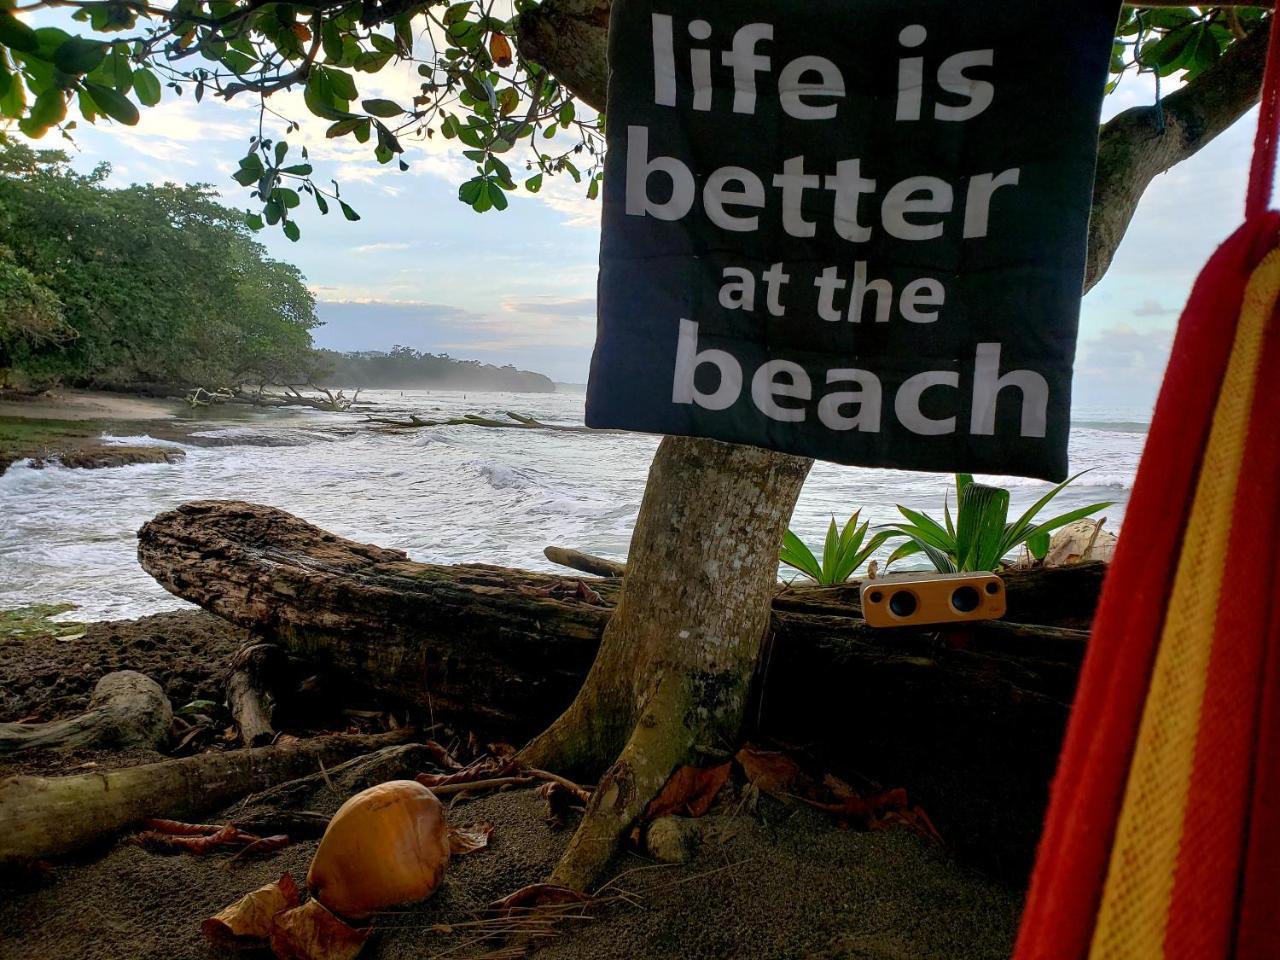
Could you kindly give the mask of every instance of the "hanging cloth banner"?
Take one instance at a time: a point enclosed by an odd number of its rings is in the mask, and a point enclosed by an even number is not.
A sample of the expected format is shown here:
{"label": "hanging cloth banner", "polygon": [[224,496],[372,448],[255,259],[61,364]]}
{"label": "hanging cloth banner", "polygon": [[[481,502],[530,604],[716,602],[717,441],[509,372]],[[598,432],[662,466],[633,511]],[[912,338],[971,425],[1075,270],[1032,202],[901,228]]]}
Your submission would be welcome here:
{"label": "hanging cloth banner", "polygon": [[1280,30],[1273,29],[1244,225],[1218,249],[1198,279],[1181,319],[1116,554],[1107,578],[1084,662],[1014,960],[1273,960],[1280,955],[1280,569],[1275,546],[1280,537],[1280,392],[1272,386],[1280,375],[1280,215],[1269,210],[1280,121]]}
{"label": "hanging cloth banner", "polygon": [[806,0],[746,0],[724,5],[684,0],[613,0],[610,30],[607,152],[598,298],[598,333],[587,396],[587,425],[721,439],[851,464],[1065,478],[1070,394],[1101,104],[1119,8],[1119,0],[1076,0],[1044,8],[1005,0]]}

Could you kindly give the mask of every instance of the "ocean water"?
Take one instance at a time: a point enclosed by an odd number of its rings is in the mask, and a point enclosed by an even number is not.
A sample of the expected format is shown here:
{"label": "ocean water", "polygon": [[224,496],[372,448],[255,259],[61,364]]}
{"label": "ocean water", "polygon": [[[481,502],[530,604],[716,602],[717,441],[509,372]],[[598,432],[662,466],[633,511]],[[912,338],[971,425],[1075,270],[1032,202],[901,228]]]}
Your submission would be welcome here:
{"label": "ocean water", "polygon": [[[75,618],[90,620],[134,617],[185,606],[155,583],[136,563],[135,533],[144,522],[160,512],[193,499],[239,499],[277,506],[345,537],[407,551],[414,559],[433,562],[483,562],[536,569],[557,569],[543,558],[542,547],[553,543],[623,560],[658,437],[635,434],[590,434],[453,426],[390,434],[377,430],[360,415],[300,410],[265,412],[200,422],[197,442],[177,444],[187,452],[183,462],[95,470],[39,469],[16,463],[0,480],[0,609],[50,601],[76,603]],[[856,508],[874,524],[892,522],[899,503],[939,515],[950,476],[818,464],[806,484],[791,525],[808,543],[819,543],[833,514],[842,522]],[[1070,447],[1071,469],[1091,471],[1054,501],[1057,510],[1110,499],[1107,529],[1119,530],[1146,432],[1147,412],[1098,410],[1076,407]],[[559,425],[583,422],[582,394],[518,394],[429,391],[374,391],[360,394],[383,415],[414,413],[428,420],[473,413],[502,418],[507,409]],[[1026,508],[1050,485],[1020,478],[980,478],[1010,487],[1014,509]],[[121,443],[165,443],[145,436],[106,438]]]}

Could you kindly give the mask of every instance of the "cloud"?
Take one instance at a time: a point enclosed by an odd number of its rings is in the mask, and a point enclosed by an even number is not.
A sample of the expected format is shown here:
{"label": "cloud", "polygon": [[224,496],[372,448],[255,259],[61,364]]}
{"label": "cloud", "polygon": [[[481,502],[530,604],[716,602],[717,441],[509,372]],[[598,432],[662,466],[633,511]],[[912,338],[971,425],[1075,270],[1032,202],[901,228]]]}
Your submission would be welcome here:
{"label": "cloud", "polygon": [[509,313],[524,313],[576,318],[589,317],[594,318],[596,311],[596,300],[594,296],[567,298],[551,296],[532,296],[521,299],[504,301],[501,306],[502,310]]}
{"label": "cloud", "polygon": [[1133,315],[1140,317],[1160,316],[1172,314],[1178,312],[1173,308],[1164,306],[1156,300],[1148,298],[1132,310]]}
{"label": "cloud", "polygon": [[1075,396],[1078,400],[1094,403],[1109,403],[1150,408],[1160,387],[1171,348],[1174,332],[1172,328],[1141,330],[1126,324],[1118,324],[1101,331],[1098,335],[1081,341],[1075,371]]}
{"label": "cloud", "polygon": [[411,242],[380,242],[361,245],[351,248],[352,253],[361,255],[375,253],[379,253],[399,251],[410,249],[418,245]]}

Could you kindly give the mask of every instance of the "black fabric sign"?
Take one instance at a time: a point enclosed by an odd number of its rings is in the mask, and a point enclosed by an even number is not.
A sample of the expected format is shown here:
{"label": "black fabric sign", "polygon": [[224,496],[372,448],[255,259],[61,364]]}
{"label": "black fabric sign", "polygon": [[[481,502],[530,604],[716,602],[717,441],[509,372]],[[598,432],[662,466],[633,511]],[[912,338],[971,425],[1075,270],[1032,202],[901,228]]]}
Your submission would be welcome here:
{"label": "black fabric sign", "polygon": [[715,438],[852,464],[999,473],[1058,479],[1066,476],[1070,391],[1100,110],[1118,7],[1118,0],[1074,0],[1049,7],[1015,0],[735,0],[613,0],[598,332],[587,397],[588,425]]}

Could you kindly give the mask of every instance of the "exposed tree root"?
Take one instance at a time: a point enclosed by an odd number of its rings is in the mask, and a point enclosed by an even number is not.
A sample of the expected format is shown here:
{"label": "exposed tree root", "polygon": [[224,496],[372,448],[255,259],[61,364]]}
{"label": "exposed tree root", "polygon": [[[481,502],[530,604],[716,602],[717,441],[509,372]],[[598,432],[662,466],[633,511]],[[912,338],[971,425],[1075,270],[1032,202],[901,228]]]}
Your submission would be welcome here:
{"label": "exposed tree root", "polygon": [[152,679],[134,671],[121,671],[104,675],[96,686],[87,712],[71,719],[31,724],[0,723],[0,756],[34,750],[67,750],[100,747],[123,749],[142,747],[154,748],[168,738],[173,716],[170,703],[160,686]]}

